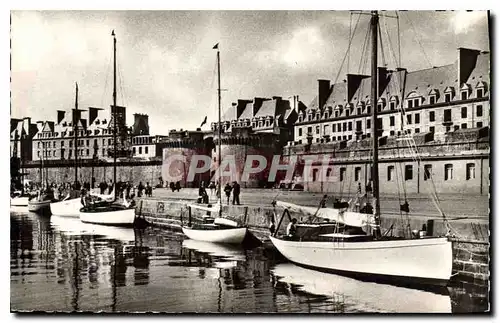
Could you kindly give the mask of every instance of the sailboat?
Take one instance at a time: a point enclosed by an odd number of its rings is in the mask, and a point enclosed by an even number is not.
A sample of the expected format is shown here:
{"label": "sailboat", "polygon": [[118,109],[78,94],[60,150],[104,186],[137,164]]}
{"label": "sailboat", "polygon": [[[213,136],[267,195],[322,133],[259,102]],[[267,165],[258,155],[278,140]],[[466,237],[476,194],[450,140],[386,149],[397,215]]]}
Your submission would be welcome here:
{"label": "sailboat", "polygon": [[[336,216],[336,224],[345,229],[353,229],[359,233],[349,234],[342,230],[318,234],[314,237],[304,238],[299,240],[285,236],[278,237],[277,232],[285,214],[290,217],[289,208],[286,207],[275,231],[270,237],[271,242],[285,258],[294,263],[315,270],[335,273],[372,280],[379,282],[384,281],[398,284],[411,285],[447,285],[451,277],[452,271],[452,244],[447,237],[427,237],[412,239],[382,236],[380,230],[380,210],[378,160],[378,135],[377,110],[375,107],[372,111],[373,177],[373,217],[372,234],[364,234],[360,227],[361,223],[356,224],[348,215]],[[377,67],[377,32],[379,15],[377,11],[372,11],[370,24],[372,40],[371,89],[371,102],[377,102]],[[321,215],[329,214],[335,215],[334,211],[321,211],[321,206],[317,212]],[[319,228],[322,224],[316,224]]]}
{"label": "sailboat", "polygon": [[[54,215],[60,216],[79,217],[80,212],[79,211],[82,206],[80,197],[76,196],[75,191],[70,191],[62,200],[51,203],[50,206],[51,213]],[[75,101],[75,113],[77,117],[73,119],[74,133],[75,161],[75,186],[78,179],[78,162],[77,164],[78,156],[78,150],[77,148],[78,142],[77,138],[78,134],[78,113],[77,115],[78,107],[78,85],[79,84],[75,83],[76,88]]]}
{"label": "sailboat", "polygon": [[[24,191],[24,183],[22,173],[23,175],[22,169],[22,165],[23,159],[21,153],[20,163],[21,161],[21,168],[20,166],[21,174],[21,189],[16,191],[12,192],[10,199],[10,203],[12,207],[17,207],[21,206],[24,207],[28,206],[29,197]],[[10,159],[17,159],[17,150],[18,142],[17,144],[18,136],[18,132],[16,129],[14,132],[14,142],[13,157]],[[21,132],[21,136],[25,135],[23,133],[24,129],[22,129]]]}
{"label": "sailboat", "polygon": [[28,211],[33,212],[44,215],[50,215],[50,204],[53,200],[53,197],[46,193],[45,189],[47,189],[48,185],[47,176],[43,174],[47,171],[44,168],[44,155],[46,151],[45,148],[45,143],[42,143],[42,148],[41,171],[41,178],[42,186],[38,192],[36,196],[31,197],[28,202]]}
{"label": "sailboat", "polygon": [[113,87],[113,105],[112,107],[114,147],[113,152],[113,168],[114,198],[112,202],[107,202],[91,203],[80,209],[79,217],[82,222],[87,223],[118,226],[133,226],[136,221],[135,208],[127,203],[124,196],[123,199],[123,204],[118,202],[116,187],[116,183],[117,135],[117,109],[116,100],[117,96],[116,89],[116,37],[113,29],[112,33],[114,49],[113,56],[114,60]]}
{"label": "sailboat", "polygon": [[[203,205],[193,204],[188,205],[189,215],[189,221],[187,226],[182,226],[183,233],[190,239],[209,242],[220,243],[238,244],[242,243],[247,233],[247,228],[241,226],[236,222],[229,219],[222,218],[221,187],[220,167],[218,167],[219,177],[218,202],[212,207]],[[218,121],[218,160],[220,166],[221,158],[221,96],[220,73],[220,52],[217,44],[212,48],[217,50],[218,84]],[[204,223],[193,225],[191,219],[191,209],[198,209],[211,214],[215,213],[219,215],[215,218],[204,216]]]}

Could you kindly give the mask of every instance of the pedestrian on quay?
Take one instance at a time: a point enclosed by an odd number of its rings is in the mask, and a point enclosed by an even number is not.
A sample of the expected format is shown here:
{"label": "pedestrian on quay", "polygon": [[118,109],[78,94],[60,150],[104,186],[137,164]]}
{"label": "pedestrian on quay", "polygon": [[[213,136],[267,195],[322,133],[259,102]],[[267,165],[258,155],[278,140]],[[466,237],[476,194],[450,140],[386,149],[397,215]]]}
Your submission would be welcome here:
{"label": "pedestrian on quay", "polygon": [[230,196],[231,194],[232,188],[229,183],[226,183],[225,188],[224,186],[224,191],[227,198],[227,204],[229,205]]}
{"label": "pedestrian on quay", "polygon": [[126,185],[126,198],[129,199],[130,197],[130,193],[132,186],[129,180]]}
{"label": "pedestrian on quay", "polygon": [[211,194],[212,197],[214,193],[216,187],[214,182],[212,182],[214,181],[210,182],[209,187]]}
{"label": "pedestrian on quay", "polygon": [[111,179],[108,186],[108,194],[111,194],[113,191],[113,182]]}
{"label": "pedestrian on quay", "polygon": [[240,186],[238,182],[234,181],[233,184],[233,200],[232,204],[234,205],[236,204],[241,206],[239,197],[240,193]]}
{"label": "pedestrian on quay", "polygon": [[208,204],[209,201],[207,192],[206,191],[204,182],[203,181],[200,183],[199,190],[199,196],[198,200],[199,202],[204,204]]}
{"label": "pedestrian on quay", "polygon": [[143,192],[144,188],[144,184],[143,186],[142,181],[140,181],[138,188],[138,195],[136,196],[141,197],[142,197]]}
{"label": "pedestrian on quay", "polygon": [[101,181],[99,185],[100,193],[102,195],[104,194],[107,187],[107,185],[104,180],[102,181]]}
{"label": "pedestrian on quay", "polygon": [[180,192],[181,186],[180,181],[177,181],[175,187],[178,192]]}
{"label": "pedestrian on quay", "polygon": [[146,196],[151,197],[152,197],[152,195],[153,187],[148,183],[150,182],[147,182],[146,187]]}
{"label": "pedestrian on quay", "polygon": [[170,182],[170,190],[171,188],[172,192],[176,192],[174,191],[176,190],[174,182]]}

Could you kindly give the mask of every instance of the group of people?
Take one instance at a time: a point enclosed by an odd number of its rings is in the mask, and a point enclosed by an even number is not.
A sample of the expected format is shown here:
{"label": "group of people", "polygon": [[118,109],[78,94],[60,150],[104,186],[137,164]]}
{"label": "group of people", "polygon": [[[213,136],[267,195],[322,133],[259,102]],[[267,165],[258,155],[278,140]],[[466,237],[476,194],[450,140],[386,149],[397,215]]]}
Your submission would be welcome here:
{"label": "group of people", "polygon": [[[231,194],[233,195],[232,204],[235,205],[240,205],[240,196],[241,188],[239,183],[234,180],[231,186],[230,183],[226,183],[224,190],[227,200],[227,204],[229,205]],[[198,198],[199,203],[209,204],[209,196],[206,190],[205,182],[204,184],[203,180],[200,184]],[[216,196],[220,195],[218,189],[219,185],[212,181],[208,186],[211,191],[212,196],[215,190]]]}

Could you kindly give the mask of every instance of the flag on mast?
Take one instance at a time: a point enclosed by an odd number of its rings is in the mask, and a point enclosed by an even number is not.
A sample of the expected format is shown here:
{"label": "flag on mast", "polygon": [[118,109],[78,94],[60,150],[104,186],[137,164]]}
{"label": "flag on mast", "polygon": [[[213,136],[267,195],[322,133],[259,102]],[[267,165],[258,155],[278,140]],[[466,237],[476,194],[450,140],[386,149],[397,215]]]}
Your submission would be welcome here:
{"label": "flag on mast", "polygon": [[213,49],[218,49],[218,47],[219,43],[218,43],[214,45]]}
{"label": "flag on mast", "polygon": [[206,115],[203,121],[200,126],[200,128],[204,126],[202,125],[205,125],[207,122],[207,117]]}

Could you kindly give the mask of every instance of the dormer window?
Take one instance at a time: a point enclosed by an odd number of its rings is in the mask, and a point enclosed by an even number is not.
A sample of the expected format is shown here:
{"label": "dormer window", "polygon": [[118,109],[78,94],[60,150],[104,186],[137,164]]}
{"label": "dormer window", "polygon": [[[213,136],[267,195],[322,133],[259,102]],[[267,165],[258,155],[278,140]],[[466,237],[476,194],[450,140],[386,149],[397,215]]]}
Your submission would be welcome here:
{"label": "dormer window", "polygon": [[318,120],[320,120],[321,116],[320,112],[318,111],[315,115],[315,119]]}
{"label": "dormer window", "polygon": [[334,114],[335,118],[338,118],[339,116],[339,110],[336,110]]}
{"label": "dormer window", "polygon": [[348,109],[346,109],[345,114],[345,116],[349,116],[350,114],[350,110]]}
{"label": "dormer window", "polygon": [[367,114],[371,114],[371,107],[369,104],[366,108]]}
{"label": "dormer window", "polygon": [[484,95],[484,89],[480,88],[476,90],[476,97],[478,98],[482,98]]}
{"label": "dormer window", "polygon": [[429,103],[430,105],[434,105],[436,102],[436,95],[431,95],[429,98]]}
{"label": "dormer window", "polygon": [[361,115],[362,113],[362,109],[363,108],[359,107],[357,109],[357,113],[356,111],[357,115]]}
{"label": "dormer window", "polygon": [[[308,117],[308,121],[312,121],[312,114],[309,114]],[[260,123],[259,122],[259,124],[260,124]]]}
{"label": "dormer window", "polygon": [[451,102],[452,96],[452,94],[450,93],[446,93],[445,96],[445,102]]}
{"label": "dormer window", "polygon": [[468,92],[467,90],[463,90],[462,92],[461,90],[461,100],[467,100],[468,98]]}
{"label": "dormer window", "polygon": [[391,101],[390,104],[390,110],[395,110],[396,108],[396,102],[395,101]]}
{"label": "dormer window", "polygon": [[377,105],[377,111],[379,112],[383,111],[382,110],[383,105],[380,103],[378,104]]}

